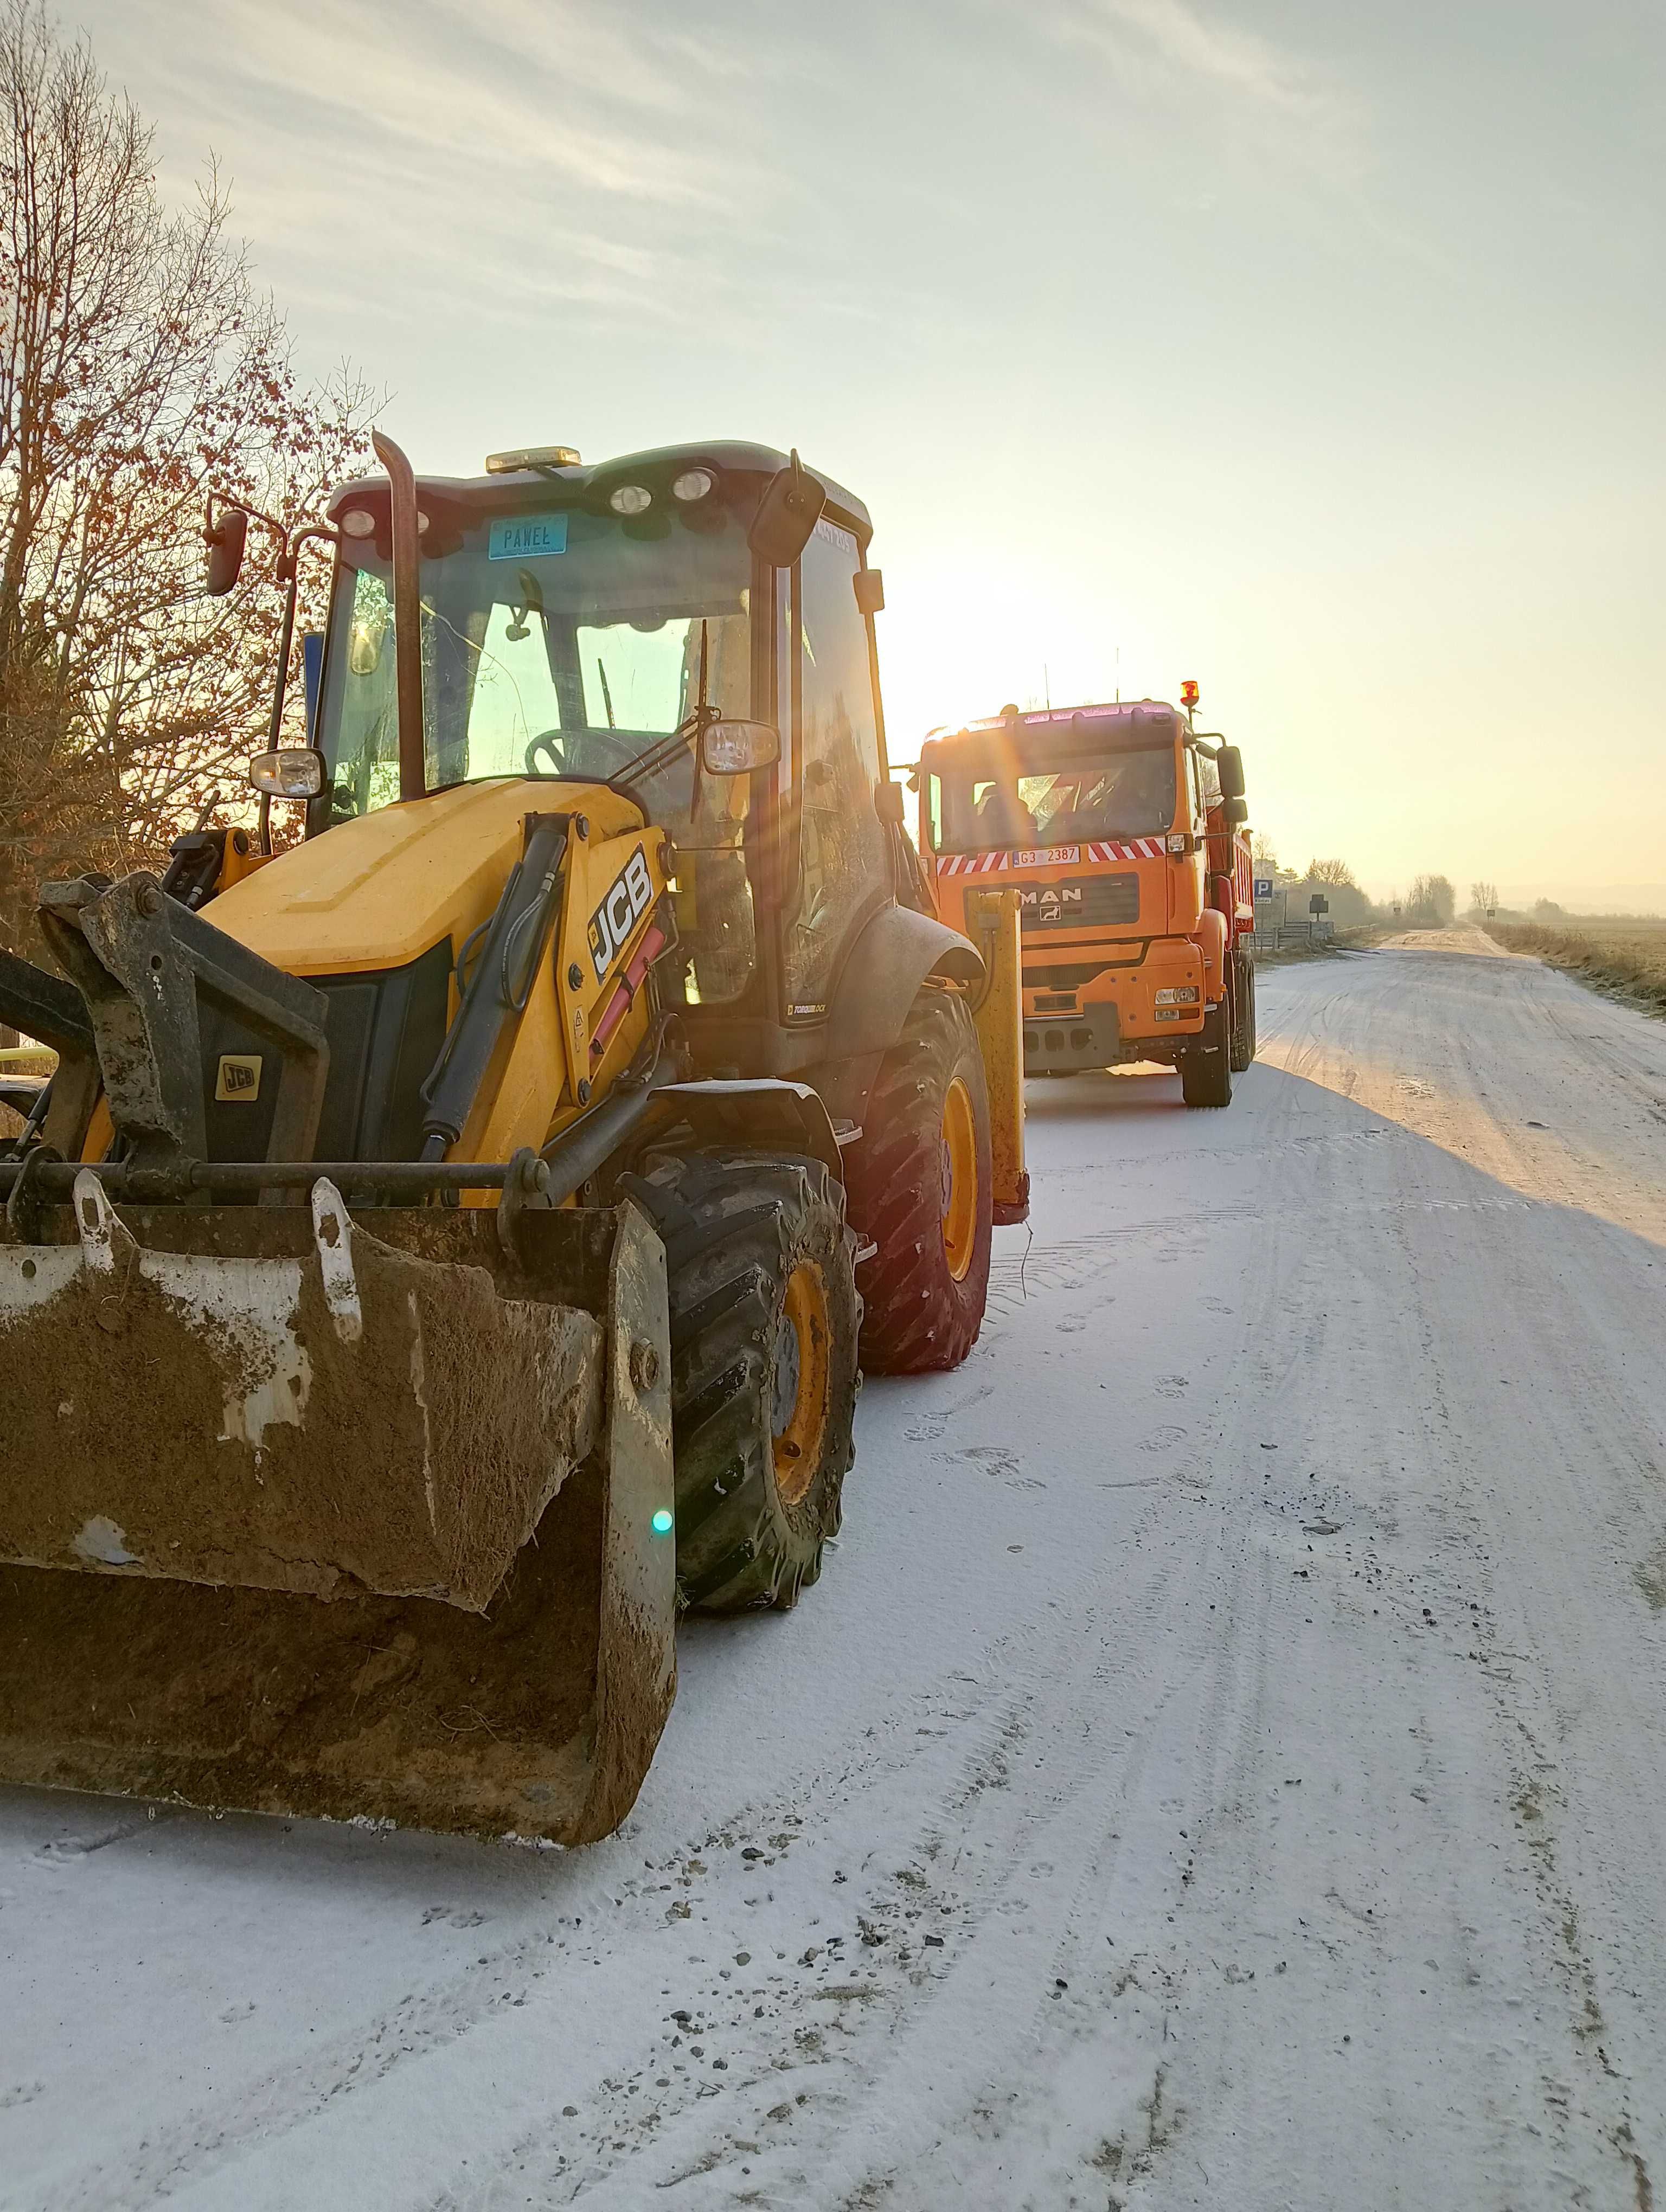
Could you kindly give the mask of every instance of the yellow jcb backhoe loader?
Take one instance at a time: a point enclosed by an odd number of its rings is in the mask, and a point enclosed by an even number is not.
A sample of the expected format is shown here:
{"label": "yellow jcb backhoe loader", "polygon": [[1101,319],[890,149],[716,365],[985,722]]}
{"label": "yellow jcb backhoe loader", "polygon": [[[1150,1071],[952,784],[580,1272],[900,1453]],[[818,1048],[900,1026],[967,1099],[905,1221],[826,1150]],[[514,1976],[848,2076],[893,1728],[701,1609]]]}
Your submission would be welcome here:
{"label": "yellow jcb backhoe loader", "polygon": [[[322,525],[282,543],[287,662],[299,556],[319,538],[335,563],[327,633],[305,643],[307,744],[284,747],[281,678],[270,750],[252,762],[259,830],[200,829],[177,842],[167,872],[45,885],[39,915],[58,972],[0,954],[0,1019],[57,1050],[57,1067],[0,1165],[0,1778],[237,1807],[582,1841],[609,1832],[634,1802],[673,1697],[676,1610],[792,1605],[838,1525],[860,1372],[958,1364],[982,1316],[992,1222],[1024,1218],[1016,907],[997,893],[958,934],[934,918],[885,761],[864,507],[793,456],[718,442],[586,465],[562,447],[494,456],[478,480],[423,479],[380,438],[384,476],[345,486]],[[209,513],[210,592],[236,586],[250,515],[218,503]],[[275,854],[271,811],[304,808],[304,836]]]}

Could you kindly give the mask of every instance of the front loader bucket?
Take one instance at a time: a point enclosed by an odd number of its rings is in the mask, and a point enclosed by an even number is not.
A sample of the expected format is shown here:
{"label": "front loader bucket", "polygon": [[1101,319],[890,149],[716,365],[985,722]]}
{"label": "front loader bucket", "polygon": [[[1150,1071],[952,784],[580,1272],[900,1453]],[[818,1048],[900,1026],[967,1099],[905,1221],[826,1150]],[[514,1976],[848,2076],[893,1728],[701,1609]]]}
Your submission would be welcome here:
{"label": "front loader bucket", "polygon": [[46,1211],[46,1242],[0,1247],[0,1779],[299,1815],[386,1818],[423,1826],[586,1842],[611,1831],[633,1804],[673,1697],[675,1598],[664,1249],[637,1210],[520,1212],[507,1249],[492,1209],[379,1210],[356,1222],[326,1182],[301,1206],[112,1207],[90,1170],[76,1177],[73,1206]]}

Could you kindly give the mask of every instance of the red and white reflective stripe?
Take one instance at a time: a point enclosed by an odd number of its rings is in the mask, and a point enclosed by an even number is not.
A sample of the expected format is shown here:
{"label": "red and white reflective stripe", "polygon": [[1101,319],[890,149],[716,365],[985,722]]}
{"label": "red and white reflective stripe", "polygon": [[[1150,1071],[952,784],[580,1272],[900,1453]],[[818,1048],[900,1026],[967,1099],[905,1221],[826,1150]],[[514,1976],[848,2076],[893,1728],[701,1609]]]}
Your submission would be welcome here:
{"label": "red and white reflective stripe", "polygon": [[1010,866],[1012,856],[1006,851],[993,851],[980,854],[942,855],[938,859],[938,873],[948,876],[984,874],[1006,871]]}
{"label": "red and white reflective stripe", "polygon": [[948,877],[1008,872],[1044,866],[1076,865],[1082,861],[1100,862],[1162,859],[1166,850],[1162,838],[1142,838],[1127,842],[1094,842],[1080,847],[993,851],[967,854],[944,854],[936,859],[937,873]]}
{"label": "red and white reflective stripe", "polygon": [[1141,838],[1127,842],[1093,842],[1086,848],[1089,860],[1105,861],[1162,858],[1165,848],[1162,839]]}

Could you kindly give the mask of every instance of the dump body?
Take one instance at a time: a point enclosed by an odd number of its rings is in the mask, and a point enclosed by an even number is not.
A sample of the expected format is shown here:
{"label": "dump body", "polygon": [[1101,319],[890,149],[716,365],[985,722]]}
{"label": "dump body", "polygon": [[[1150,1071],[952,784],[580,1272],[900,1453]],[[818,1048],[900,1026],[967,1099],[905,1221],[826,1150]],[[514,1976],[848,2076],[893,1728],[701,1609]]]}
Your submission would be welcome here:
{"label": "dump body", "polygon": [[939,913],[952,927],[964,927],[977,893],[1001,885],[1018,890],[1023,953],[1023,1066],[1029,1075],[1148,1060],[1176,1060],[1202,1037],[1212,1009],[1224,1008],[1233,984],[1234,963],[1254,927],[1248,842],[1228,824],[1211,754],[1194,739],[1186,714],[1157,702],[1009,714],[926,743],[920,763],[919,844]]}

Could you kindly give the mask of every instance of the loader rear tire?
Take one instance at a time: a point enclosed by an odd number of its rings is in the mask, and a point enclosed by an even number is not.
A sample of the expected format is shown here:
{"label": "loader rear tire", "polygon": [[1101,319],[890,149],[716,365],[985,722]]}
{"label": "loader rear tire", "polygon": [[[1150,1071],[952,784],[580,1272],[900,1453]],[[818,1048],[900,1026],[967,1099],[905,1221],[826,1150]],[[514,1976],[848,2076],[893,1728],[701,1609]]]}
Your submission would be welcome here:
{"label": "loader rear tire", "polygon": [[1207,1009],[1198,1042],[1177,1055],[1184,1103],[1187,1108],[1224,1108],[1230,1104],[1232,1095],[1231,1037],[1224,1000]]}
{"label": "loader rear tire", "polygon": [[854,1237],[845,1224],[842,1188],[818,1160],[696,1151],[652,1159],[644,1173],[623,1178],[622,1188],[650,1212],[666,1244],[668,1271],[678,1595],[684,1606],[720,1613],[791,1605],[819,1573],[823,1544],[840,1527],[842,1482],[852,1462],[860,1304],[854,1285]]}
{"label": "loader rear tire", "polygon": [[881,1373],[921,1372],[958,1367],[976,1341],[986,1305],[993,1217],[989,1109],[981,1048],[970,1012],[958,994],[927,986],[915,997],[898,1044],[885,1058],[864,1110],[864,1138],[846,1158],[852,1220],[879,1248],[863,1267],[864,1319],[860,1354],[865,1368]]}

